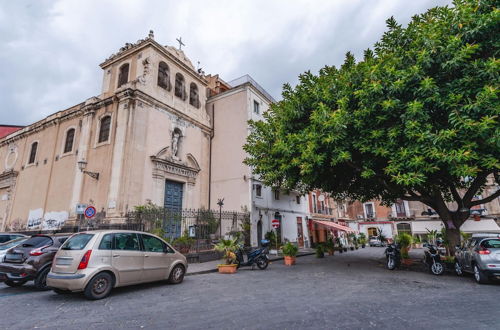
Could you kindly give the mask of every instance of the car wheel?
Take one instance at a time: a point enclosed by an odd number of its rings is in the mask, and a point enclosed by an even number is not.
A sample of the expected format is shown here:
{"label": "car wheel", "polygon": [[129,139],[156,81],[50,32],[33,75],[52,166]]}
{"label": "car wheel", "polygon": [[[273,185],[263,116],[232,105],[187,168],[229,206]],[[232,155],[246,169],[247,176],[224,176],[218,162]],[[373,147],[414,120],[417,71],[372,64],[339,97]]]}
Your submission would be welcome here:
{"label": "car wheel", "polygon": [[477,265],[474,265],[474,277],[477,283],[481,284],[485,284],[489,283],[489,280],[482,270],[481,271]]}
{"label": "car wheel", "polygon": [[37,275],[34,281],[35,287],[39,290],[48,290],[49,288],[47,286],[46,282],[47,276],[50,271],[50,267],[46,267]]}
{"label": "car wheel", "polygon": [[13,280],[7,280],[4,282],[7,286],[14,287],[19,287],[25,284],[28,281],[24,280],[15,281]]}
{"label": "car wheel", "polygon": [[455,273],[457,276],[461,276],[463,275],[463,271],[461,266],[458,261],[456,261],[454,267]]}
{"label": "car wheel", "polygon": [[112,276],[108,273],[103,272],[94,276],[87,285],[84,291],[84,294],[88,299],[93,300],[103,299],[109,295],[113,286],[113,280]]}
{"label": "car wheel", "polygon": [[182,282],[185,274],[185,269],[183,265],[179,264],[173,268],[173,269],[168,279],[168,282],[172,284],[178,284]]}

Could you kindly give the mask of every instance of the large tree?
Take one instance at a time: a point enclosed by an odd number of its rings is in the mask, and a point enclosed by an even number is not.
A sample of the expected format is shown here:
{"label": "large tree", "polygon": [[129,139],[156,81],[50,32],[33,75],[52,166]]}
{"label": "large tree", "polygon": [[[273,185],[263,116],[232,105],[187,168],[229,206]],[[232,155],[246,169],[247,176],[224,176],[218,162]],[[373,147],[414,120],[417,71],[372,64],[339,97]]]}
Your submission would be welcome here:
{"label": "large tree", "polygon": [[302,74],[296,87],[284,86],[282,101],[275,103],[265,115],[266,121],[251,122],[252,131],[245,148],[249,155],[246,161],[267,185],[304,190],[318,188],[332,193],[335,198],[361,200],[378,199],[388,205],[399,199],[422,202],[436,211],[444,223],[453,247],[459,240],[459,228],[470,215],[471,207],[489,202],[500,195],[498,191],[479,200],[474,197],[481,194],[488,180],[499,183],[500,161],[499,51],[500,17],[497,0],[457,0],[452,7],[437,7],[415,16],[405,28],[391,18],[387,20],[388,30],[375,45],[373,50],[366,50],[362,61],[357,62],[349,52],[340,68],[328,65],[316,75],[309,72]]}

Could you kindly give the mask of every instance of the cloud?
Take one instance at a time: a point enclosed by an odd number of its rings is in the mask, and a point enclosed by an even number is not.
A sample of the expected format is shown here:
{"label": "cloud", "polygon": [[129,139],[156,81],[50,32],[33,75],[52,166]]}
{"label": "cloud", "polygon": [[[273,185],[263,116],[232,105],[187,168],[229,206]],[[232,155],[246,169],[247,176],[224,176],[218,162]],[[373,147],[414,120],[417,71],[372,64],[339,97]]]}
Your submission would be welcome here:
{"label": "cloud", "polygon": [[295,84],[300,73],[309,70],[315,72],[325,65],[340,65],[345,54],[349,50],[359,57],[364,49],[373,46],[385,29],[385,20],[392,15],[402,23],[407,23],[412,15],[423,12],[433,6],[450,4],[451,0],[430,0],[410,1],[376,0],[287,1],[283,0],[263,1],[226,0],[214,2],[196,1],[83,0],[35,1],[17,0],[1,2],[0,8],[0,124],[29,124],[57,111],[70,107],[101,92],[102,71],[97,65],[127,42],[132,42],[145,37],[150,29],[155,30],[155,39],[163,44],[176,45],[175,39],[181,35],[186,44],[185,51],[196,67],[198,60],[206,73],[219,74],[227,81],[248,73],[275,97],[279,99],[283,82]]}

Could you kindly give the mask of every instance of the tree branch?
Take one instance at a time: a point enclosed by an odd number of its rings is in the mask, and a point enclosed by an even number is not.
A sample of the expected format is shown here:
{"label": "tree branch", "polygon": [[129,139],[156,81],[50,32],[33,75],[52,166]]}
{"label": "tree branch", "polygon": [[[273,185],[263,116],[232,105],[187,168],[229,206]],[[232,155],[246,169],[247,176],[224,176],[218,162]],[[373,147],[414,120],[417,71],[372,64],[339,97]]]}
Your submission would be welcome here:
{"label": "tree branch", "polygon": [[480,172],[474,181],[465,194],[463,198],[463,205],[470,208],[471,204],[472,198],[476,195],[481,186],[485,184],[486,180],[487,177],[489,173],[487,172]]}
{"label": "tree branch", "polygon": [[500,196],[500,189],[496,191],[496,192],[489,196],[480,200],[478,200],[470,202],[470,206],[476,206],[478,205],[487,203],[491,201]]}
{"label": "tree branch", "polygon": [[448,184],[449,188],[450,191],[453,197],[457,203],[457,204],[461,205],[462,203],[462,199],[460,195],[456,189],[452,184]]}

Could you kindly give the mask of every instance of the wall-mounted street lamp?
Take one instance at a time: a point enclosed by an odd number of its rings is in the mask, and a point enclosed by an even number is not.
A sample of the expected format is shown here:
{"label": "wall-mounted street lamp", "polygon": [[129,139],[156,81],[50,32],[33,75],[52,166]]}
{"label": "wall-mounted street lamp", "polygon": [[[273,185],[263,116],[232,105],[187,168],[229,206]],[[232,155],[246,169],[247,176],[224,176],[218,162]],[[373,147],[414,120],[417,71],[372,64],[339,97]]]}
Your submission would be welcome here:
{"label": "wall-mounted street lamp", "polygon": [[87,167],[87,162],[84,160],[80,160],[82,161],[78,161],[78,167],[83,173],[88,175],[94,179],[98,180],[99,178],[99,174],[100,173],[96,172],[85,171],[86,165]]}

